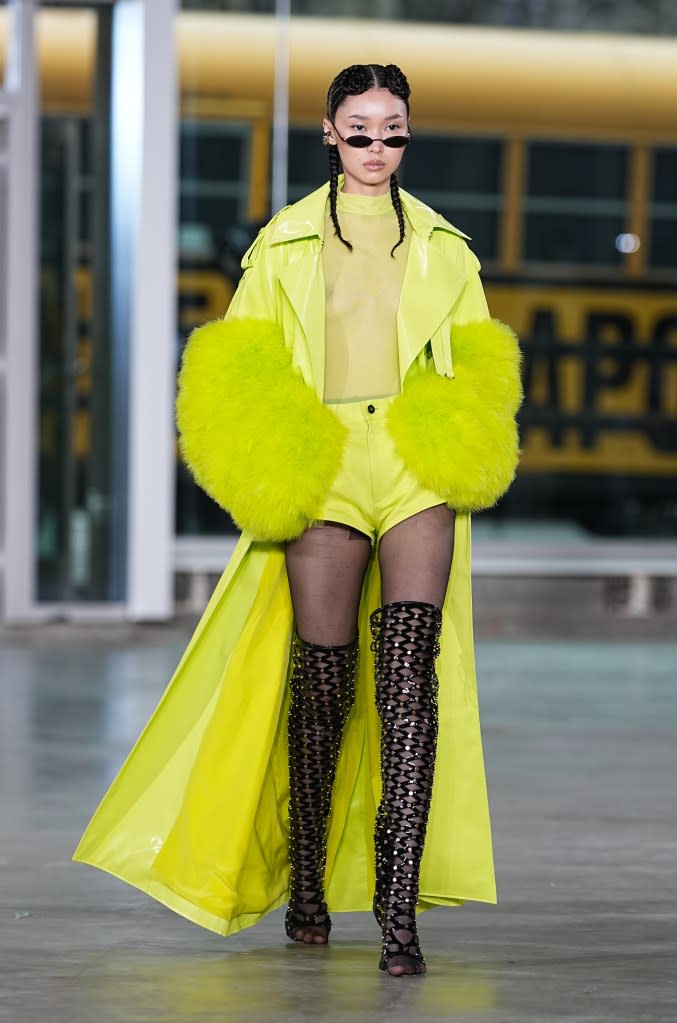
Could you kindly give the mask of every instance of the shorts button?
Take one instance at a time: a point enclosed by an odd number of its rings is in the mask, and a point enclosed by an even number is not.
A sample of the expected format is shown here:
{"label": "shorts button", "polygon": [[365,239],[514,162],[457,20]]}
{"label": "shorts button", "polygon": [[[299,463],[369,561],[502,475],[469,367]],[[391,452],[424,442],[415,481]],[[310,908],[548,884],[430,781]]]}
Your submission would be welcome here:
{"label": "shorts button", "polygon": [[368,412],[373,414],[376,410],[375,406],[373,404],[369,404],[367,408]]}

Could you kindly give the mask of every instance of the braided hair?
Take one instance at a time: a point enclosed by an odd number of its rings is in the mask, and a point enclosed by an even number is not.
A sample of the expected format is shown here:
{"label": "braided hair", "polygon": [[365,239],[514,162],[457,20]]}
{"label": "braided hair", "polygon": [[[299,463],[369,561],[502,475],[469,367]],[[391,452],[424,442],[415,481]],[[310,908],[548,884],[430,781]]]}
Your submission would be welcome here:
{"label": "braided hair", "polygon": [[[327,117],[333,123],[338,108],[348,96],[359,95],[373,88],[384,88],[403,101],[409,115],[409,105],[410,87],[405,75],[396,65],[367,64],[369,65],[352,65],[340,71],[329,87],[327,98]],[[338,179],[340,166],[340,160],[337,146],[329,145],[330,197],[330,213],[337,237],[352,252],[352,245],[342,234],[337,212]],[[403,243],[405,236],[405,221],[396,174],[392,173],[390,180],[390,191],[399,226],[399,239],[390,252],[393,257],[397,247]]]}

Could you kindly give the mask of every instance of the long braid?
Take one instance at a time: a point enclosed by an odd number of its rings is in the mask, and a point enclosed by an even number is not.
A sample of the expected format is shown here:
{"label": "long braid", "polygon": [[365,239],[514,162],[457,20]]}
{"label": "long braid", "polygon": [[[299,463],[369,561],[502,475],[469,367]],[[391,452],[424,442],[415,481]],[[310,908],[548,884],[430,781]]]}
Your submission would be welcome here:
{"label": "long braid", "polygon": [[[331,83],[327,97],[327,117],[333,123],[337,109],[348,96],[359,95],[373,88],[385,88],[404,102],[409,114],[409,104],[410,88],[406,77],[399,67],[393,64],[385,66],[377,64],[352,65],[342,70]],[[339,161],[338,151],[335,145],[329,145],[330,189],[330,212],[336,235],[351,252],[353,246],[342,235],[337,212],[337,204]],[[393,257],[397,247],[403,243],[405,236],[405,220],[396,175],[392,174],[390,182],[390,192],[399,227],[399,239],[391,251]]]}
{"label": "long braid", "polygon": [[405,226],[404,213],[401,200],[397,178],[394,172],[390,179],[390,192],[393,205],[397,216],[399,228],[399,239],[391,251],[391,256],[394,257],[396,248],[403,243],[405,236]]}
{"label": "long braid", "polygon": [[329,146],[329,153],[330,177],[330,212],[336,235],[345,246],[351,251],[353,247],[351,243],[343,237],[337,213],[337,201],[339,166],[339,156],[336,146]]}

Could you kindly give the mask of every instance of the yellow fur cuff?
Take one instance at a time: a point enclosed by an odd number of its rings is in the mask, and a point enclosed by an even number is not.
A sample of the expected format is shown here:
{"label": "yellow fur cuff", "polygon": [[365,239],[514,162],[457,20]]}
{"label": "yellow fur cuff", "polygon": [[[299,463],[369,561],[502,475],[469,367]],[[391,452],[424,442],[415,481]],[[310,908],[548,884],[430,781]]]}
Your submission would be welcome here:
{"label": "yellow fur cuff", "polygon": [[211,321],[193,331],[184,350],[176,408],[180,448],[185,461],[200,486],[231,515],[237,525],[258,540],[285,541],[297,536],[316,518],[340,465],[346,429],[295,371],[280,328],[274,322],[252,319]]}
{"label": "yellow fur cuff", "polygon": [[455,326],[452,332],[452,354],[455,377],[451,379],[440,376],[433,371],[420,373],[409,380],[389,411],[388,426],[400,456],[419,482],[439,495],[451,507],[459,511],[474,512],[493,506],[507,489],[514,478],[519,456],[519,443],[515,415],[522,399],[519,349],[516,337],[508,327],[495,319]]}

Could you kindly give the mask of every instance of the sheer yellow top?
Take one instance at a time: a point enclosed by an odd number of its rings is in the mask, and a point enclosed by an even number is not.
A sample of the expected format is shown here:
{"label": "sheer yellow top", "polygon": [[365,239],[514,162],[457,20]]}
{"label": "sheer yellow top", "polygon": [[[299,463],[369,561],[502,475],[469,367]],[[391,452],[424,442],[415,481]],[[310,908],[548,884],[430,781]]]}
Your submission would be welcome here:
{"label": "sheer yellow top", "polygon": [[328,205],[325,215],[325,238],[322,252],[326,299],[326,343],[324,393],[324,402],[355,401],[398,393],[400,389],[396,318],[409,249],[410,228],[405,219],[405,241],[395,250],[394,259],[390,253],[399,238],[398,221],[389,192],[379,197],[338,192],[337,211],[343,237],[353,245],[352,253],[336,236]]}

